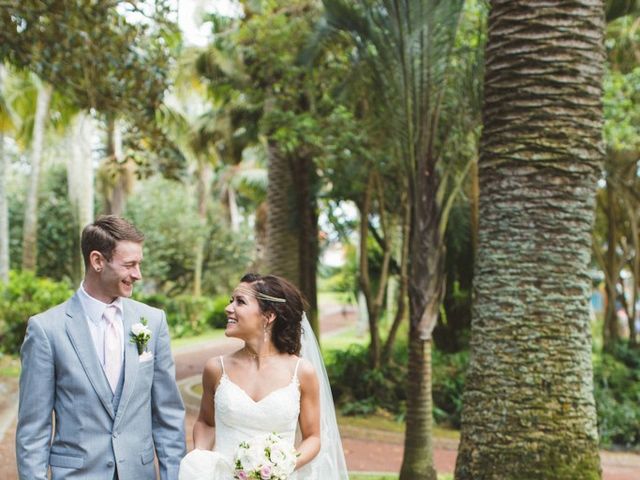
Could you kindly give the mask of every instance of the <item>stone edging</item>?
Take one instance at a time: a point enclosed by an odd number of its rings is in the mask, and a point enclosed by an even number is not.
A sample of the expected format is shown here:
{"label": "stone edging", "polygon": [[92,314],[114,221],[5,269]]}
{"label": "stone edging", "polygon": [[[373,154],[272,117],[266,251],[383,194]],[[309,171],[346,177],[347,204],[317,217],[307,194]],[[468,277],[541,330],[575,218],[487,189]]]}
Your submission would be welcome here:
{"label": "stone edging", "polygon": [[201,396],[193,391],[193,387],[201,385],[201,375],[196,375],[194,376],[188,377],[177,382],[186,410],[191,413],[198,414],[199,412],[201,400]]}

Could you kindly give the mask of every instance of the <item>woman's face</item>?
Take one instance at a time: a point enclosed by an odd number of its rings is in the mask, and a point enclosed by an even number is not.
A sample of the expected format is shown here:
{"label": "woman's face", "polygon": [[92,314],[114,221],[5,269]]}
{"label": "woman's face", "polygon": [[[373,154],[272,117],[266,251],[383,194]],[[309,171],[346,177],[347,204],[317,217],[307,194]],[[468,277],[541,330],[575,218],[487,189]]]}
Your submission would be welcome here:
{"label": "woman's face", "polygon": [[247,283],[240,283],[233,293],[229,303],[225,310],[227,317],[227,323],[225,331],[226,336],[244,339],[263,334],[265,326],[265,318],[260,310],[258,302],[255,296],[250,293],[254,290],[251,285]]}

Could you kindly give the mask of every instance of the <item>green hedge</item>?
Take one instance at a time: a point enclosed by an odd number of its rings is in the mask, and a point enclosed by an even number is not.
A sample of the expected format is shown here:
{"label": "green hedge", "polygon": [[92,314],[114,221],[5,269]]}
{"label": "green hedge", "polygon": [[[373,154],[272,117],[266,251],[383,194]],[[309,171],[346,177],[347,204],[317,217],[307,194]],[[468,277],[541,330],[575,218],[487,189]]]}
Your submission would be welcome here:
{"label": "green hedge", "polygon": [[226,324],[226,316],[224,309],[228,302],[228,296],[221,296],[212,298],[183,295],[170,297],[160,294],[136,295],[136,299],[150,305],[164,310],[167,316],[167,321],[173,338],[200,334],[211,328],[224,328]]}
{"label": "green hedge", "polygon": [[[18,354],[22,343],[29,318],[69,299],[74,292],[67,284],[36,276],[30,272],[11,271],[9,283],[0,285],[0,353]],[[211,328],[224,328],[226,324],[226,316],[224,309],[228,302],[228,296],[220,296],[212,298],[182,295],[171,298],[163,295],[147,295],[135,294],[136,299],[165,310],[172,337],[176,338],[184,336],[200,334]]]}
{"label": "green hedge", "polygon": [[594,382],[595,394],[598,417],[598,427],[601,444],[605,446],[617,445],[627,447],[636,447],[640,445],[640,351],[630,349],[624,344],[617,344],[611,353],[603,353],[595,357],[594,366]]}
{"label": "green hedge", "polygon": [[[378,369],[370,369],[368,363],[368,350],[366,346],[352,345],[347,350],[327,352],[327,369],[336,403],[341,412],[346,415],[366,415],[375,413],[381,409],[390,413],[399,419],[403,419],[406,412],[407,350],[406,344],[400,342],[393,355],[392,359]],[[440,424],[445,424],[456,428],[460,426],[461,401],[468,356],[465,352],[456,354],[443,354],[435,350],[432,357],[433,363],[433,379],[432,388],[434,405],[433,412],[435,420]]]}
{"label": "green hedge", "polygon": [[[368,347],[353,345],[346,350],[328,352],[325,357],[336,404],[342,413],[348,415],[370,415],[384,409],[400,420],[404,418],[406,402],[405,386],[407,378],[406,357],[406,346],[399,345],[391,362],[374,371],[368,367]],[[597,354],[594,363],[594,385],[600,440],[602,446],[622,446],[626,448],[637,448],[640,444],[640,350],[629,349],[625,344],[619,344],[609,353]],[[432,356],[432,381],[433,413],[436,423],[459,429],[465,375],[468,363],[468,353],[445,354],[434,348]]]}
{"label": "green hedge", "polygon": [[10,281],[6,284],[0,284],[0,352],[14,354],[18,353],[26,331],[28,320],[31,316],[44,311],[66,300],[72,295],[72,291],[66,283],[55,282],[46,278],[36,277],[32,272],[22,272],[10,271]]}

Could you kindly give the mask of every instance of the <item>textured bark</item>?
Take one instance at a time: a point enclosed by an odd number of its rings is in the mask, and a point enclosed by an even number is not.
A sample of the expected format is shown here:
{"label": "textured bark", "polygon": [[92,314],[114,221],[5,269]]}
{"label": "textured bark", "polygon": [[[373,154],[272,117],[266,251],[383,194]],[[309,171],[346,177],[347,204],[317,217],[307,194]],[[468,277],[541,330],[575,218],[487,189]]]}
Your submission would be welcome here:
{"label": "textured bark", "polygon": [[8,170],[8,163],[4,151],[4,142],[5,144],[4,134],[0,131],[0,283],[8,282],[9,276],[9,217],[6,185],[6,181]]}
{"label": "textured bark", "polygon": [[[433,422],[432,413],[431,376],[431,336],[437,321],[440,306],[443,298],[445,278],[444,271],[445,247],[440,235],[440,207],[436,199],[438,180],[435,170],[422,167],[418,171],[412,190],[413,199],[411,203],[413,207],[410,237],[409,264],[409,295],[410,317],[409,346],[409,370],[411,377],[408,385],[405,448],[400,476],[400,480],[422,479],[433,480],[437,479],[433,464],[433,455],[431,435]],[[425,165],[435,165],[429,159],[425,159]]]}
{"label": "textured bark", "polygon": [[473,162],[469,173],[471,186],[470,191],[469,204],[470,202],[470,215],[471,239],[472,249],[475,256],[478,247],[479,203],[479,184],[478,163],[477,158]]}
{"label": "textured bark", "polygon": [[315,165],[309,156],[304,155],[294,161],[294,180],[296,199],[296,216],[299,220],[298,230],[299,244],[299,288],[309,303],[307,314],[310,324],[318,336],[319,328],[317,310],[317,286],[316,281],[318,254],[319,249],[318,242],[318,233],[317,203],[315,191],[316,180],[315,175]]}
{"label": "textured bark", "polygon": [[265,262],[269,273],[283,276],[298,286],[309,303],[308,316],[313,329],[318,333],[317,313],[316,269],[318,253],[318,231],[315,193],[313,189],[314,181],[314,168],[312,160],[303,156],[291,158],[281,152],[275,144],[269,144],[268,186],[267,193],[268,210],[267,221],[267,250],[265,256]]}
{"label": "textured bark", "polygon": [[607,247],[606,258],[604,266],[605,274],[605,309],[603,333],[603,345],[604,349],[610,349],[615,342],[620,338],[620,334],[616,307],[617,293],[617,288],[623,263],[617,252],[618,246],[618,219],[616,213],[616,208],[615,187],[607,180],[606,188],[607,236]]}
{"label": "textured bark", "polygon": [[293,169],[286,156],[279,151],[275,145],[269,145],[268,181],[267,198],[268,205],[267,228],[267,246],[266,259],[267,269],[269,273],[280,275],[299,285],[299,248],[297,227],[299,222],[295,214],[295,195],[293,179]]}
{"label": "textured bark", "polygon": [[433,427],[432,416],[431,365],[431,340],[420,340],[420,333],[415,328],[411,328],[409,339],[409,357],[408,368],[412,378],[408,383],[407,416],[407,425],[403,463],[400,473],[400,480],[437,480],[437,475],[434,467],[433,456],[432,431]]}
{"label": "textured bark", "polygon": [[485,84],[484,123],[479,170],[481,195],[479,245],[475,276],[470,367],[466,382],[461,437],[455,476],[456,480],[600,479],[596,414],[593,394],[589,316],[590,279],[586,271],[590,258],[594,192],[603,157],[602,135],[603,9],[602,1],[494,0],[490,16]]}
{"label": "textured bark", "polygon": [[22,266],[24,270],[36,271],[37,255],[37,216],[39,183],[45,131],[49,108],[53,90],[51,85],[43,83],[38,88],[37,104],[33,129],[33,138],[31,148],[31,168],[24,216],[23,239]]}

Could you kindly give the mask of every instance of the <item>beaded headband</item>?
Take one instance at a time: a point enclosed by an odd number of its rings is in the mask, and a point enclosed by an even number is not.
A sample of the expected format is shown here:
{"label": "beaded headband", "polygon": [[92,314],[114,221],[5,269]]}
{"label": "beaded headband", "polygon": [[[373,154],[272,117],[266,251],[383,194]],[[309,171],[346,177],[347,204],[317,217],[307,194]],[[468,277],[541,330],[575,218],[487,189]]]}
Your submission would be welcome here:
{"label": "beaded headband", "polygon": [[262,300],[275,302],[280,303],[286,303],[286,299],[272,296],[262,293],[250,288],[240,286],[236,288],[237,293],[238,292],[255,297]]}

